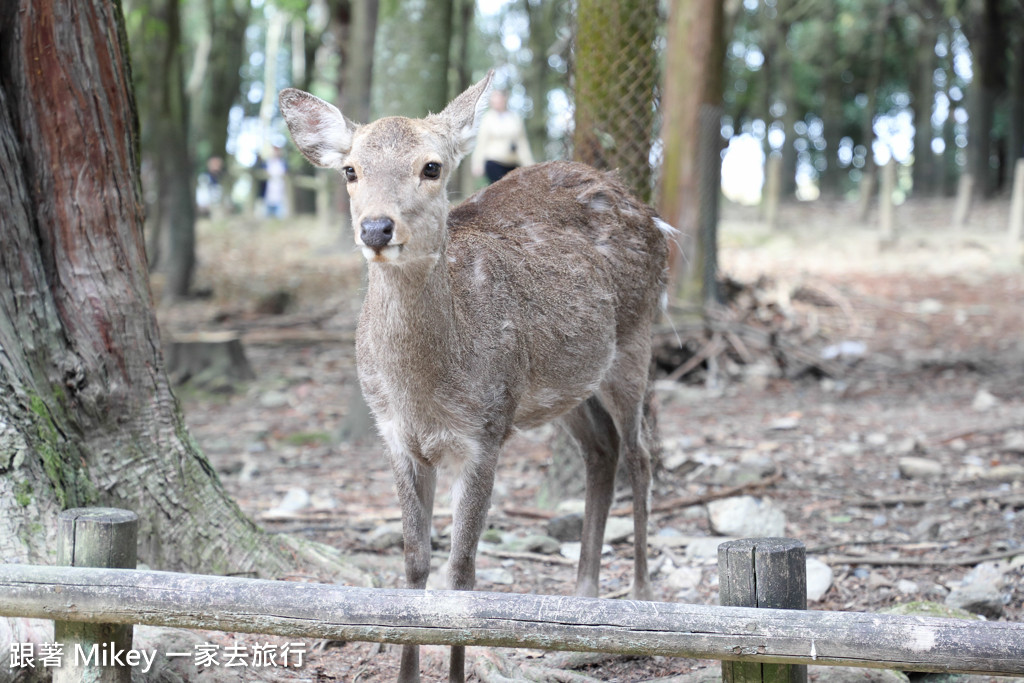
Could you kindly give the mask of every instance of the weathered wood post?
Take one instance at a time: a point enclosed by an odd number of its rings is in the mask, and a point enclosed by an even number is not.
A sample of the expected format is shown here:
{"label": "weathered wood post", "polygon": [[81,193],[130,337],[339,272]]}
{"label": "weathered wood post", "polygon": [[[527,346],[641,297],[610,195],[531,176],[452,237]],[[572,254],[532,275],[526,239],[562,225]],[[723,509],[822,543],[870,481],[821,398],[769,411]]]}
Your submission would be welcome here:
{"label": "weathered wood post", "polygon": [[897,239],[894,214],[895,210],[893,195],[896,188],[897,172],[897,163],[895,159],[890,159],[883,167],[881,172],[882,178],[879,194],[880,248],[884,249],[894,245]]}
{"label": "weathered wood post", "polygon": [[1015,249],[1024,235],[1024,157],[1016,160],[1011,200],[1011,204],[1008,235],[1011,247]]}
{"label": "weathered wood post", "polygon": [[[58,543],[58,564],[67,566],[135,569],[137,560],[137,535],[138,517],[134,512],[111,508],[77,508],[61,512],[59,516]],[[133,625],[79,623],[56,621],[55,626],[55,642],[63,645],[61,667],[54,669],[53,683],[131,683],[131,668],[126,665],[109,665],[111,650],[122,652],[132,648]]]}
{"label": "weathered wood post", "polygon": [[958,183],[953,218],[953,228],[957,230],[961,230],[966,226],[972,202],[974,187],[974,178],[970,173],[961,175]]}
{"label": "weathered wood post", "polygon": [[776,230],[778,226],[778,213],[781,196],[782,182],[782,158],[781,154],[772,153],[767,156],[765,164],[765,179],[762,192],[761,207],[761,216],[769,230]]}
{"label": "weathered wood post", "polygon": [[[798,540],[783,538],[733,540],[720,545],[718,551],[720,590],[720,605],[728,606],[806,610],[806,556],[804,544]],[[803,665],[775,664],[738,661],[722,661],[722,675],[724,683],[807,683],[807,667]]]}

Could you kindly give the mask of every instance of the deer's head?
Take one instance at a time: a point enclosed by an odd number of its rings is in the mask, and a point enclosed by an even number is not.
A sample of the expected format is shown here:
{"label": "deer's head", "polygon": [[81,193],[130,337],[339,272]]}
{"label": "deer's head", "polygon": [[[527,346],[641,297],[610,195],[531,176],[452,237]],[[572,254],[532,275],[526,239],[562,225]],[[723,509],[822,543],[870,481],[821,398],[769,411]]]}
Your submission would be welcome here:
{"label": "deer's head", "polygon": [[279,103],[294,142],[306,158],[314,165],[339,171],[347,184],[356,241],[369,261],[400,264],[424,257],[437,257],[443,243],[448,207],[446,184],[461,160],[472,148],[493,72],[452,101],[442,112],[419,119],[387,117],[365,125],[358,125],[345,118],[335,106],[296,88],[280,92]]}

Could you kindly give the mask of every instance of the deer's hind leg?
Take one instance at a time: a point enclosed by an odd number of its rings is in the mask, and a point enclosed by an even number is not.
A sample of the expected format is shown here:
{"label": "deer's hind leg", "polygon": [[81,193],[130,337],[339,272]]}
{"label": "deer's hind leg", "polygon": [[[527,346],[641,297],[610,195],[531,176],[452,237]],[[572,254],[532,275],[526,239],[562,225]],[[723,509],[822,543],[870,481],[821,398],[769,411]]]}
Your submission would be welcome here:
{"label": "deer's hind leg", "polygon": [[597,394],[614,423],[619,439],[619,451],[624,459],[632,490],[634,526],[634,578],[631,594],[634,599],[653,600],[648,571],[647,552],[647,539],[652,471],[650,456],[643,435],[644,408],[650,359],[650,339],[645,336],[628,345],[621,343],[616,359]]}
{"label": "deer's hind leg", "polygon": [[615,478],[620,447],[618,434],[614,422],[595,395],[562,418],[564,423],[579,445],[584,459],[586,478],[586,496],[580,558],[578,568],[576,594],[585,597],[597,597],[599,593],[599,576],[602,544],[609,511],[613,499]]}

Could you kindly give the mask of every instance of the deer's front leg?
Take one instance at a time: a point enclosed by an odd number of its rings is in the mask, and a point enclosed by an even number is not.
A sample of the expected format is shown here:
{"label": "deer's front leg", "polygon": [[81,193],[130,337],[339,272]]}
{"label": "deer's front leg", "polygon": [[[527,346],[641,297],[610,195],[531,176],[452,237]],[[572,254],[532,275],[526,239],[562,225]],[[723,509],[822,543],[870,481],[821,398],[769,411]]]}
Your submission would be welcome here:
{"label": "deer's front leg", "polygon": [[[392,454],[392,465],[397,493],[401,506],[404,543],[404,552],[407,588],[425,589],[430,570],[432,512],[436,485],[436,471],[433,467],[421,464],[404,455]],[[399,683],[416,683],[420,680],[419,669],[419,647],[407,644],[402,651],[399,679]]]}
{"label": "deer's front leg", "polygon": [[[468,458],[461,468],[453,489],[453,528],[447,578],[447,588],[454,590],[472,590],[475,585],[475,560],[478,543],[485,525],[493,488],[499,445]],[[465,647],[453,646],[451,652],[449,683],[463,683],[465,675]]]}

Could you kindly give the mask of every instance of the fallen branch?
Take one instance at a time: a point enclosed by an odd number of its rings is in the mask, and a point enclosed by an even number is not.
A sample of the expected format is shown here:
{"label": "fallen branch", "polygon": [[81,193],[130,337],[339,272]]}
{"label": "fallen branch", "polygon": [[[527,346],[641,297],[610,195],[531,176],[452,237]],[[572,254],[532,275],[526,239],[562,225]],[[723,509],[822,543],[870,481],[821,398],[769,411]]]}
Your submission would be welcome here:
{"label": "fallen branch", "polygon": [[558,555],[549,555],[545,554],[521,551],[511,551],[481,547],[478,551],[480,554],[498,558],[513,559],[536,562],[571,566],[575,566],[577,561]]}
{"label": "fallen branch", "polygon": [[724,348],[721,339],[721,334],[714,332],[712,337],[697,353],[692,356],[684,363],[672,371],[666,378],[668,381],[676,381],[687,374],[698,366],[703,362],[719,354]]}
{"label": "fallen branch", "polygon": [[841,564],[883,566],[909,566],[932,567],[972,566],[985,562],[1021,555],[1023,551],[1019,548],[999,552],[956,558],[939,558],[931,559],[881,555],[867,555],[863,556],[851,555],[827,555],[819,559],[828,564]]}
{"label": "fallen branch", "polygon": [[[749,493],[771,486],[782,480],[782,473],[776,473],[765,478],[755,481],[696,496],[683,496],[660,501],[652,506],[652,512],[669,512],[676,511],[682,508],[704,504],[715,500],[732,497]],[[634,507],[630,504],[610,511],[613,516],[627,516],[632,514]]]}

